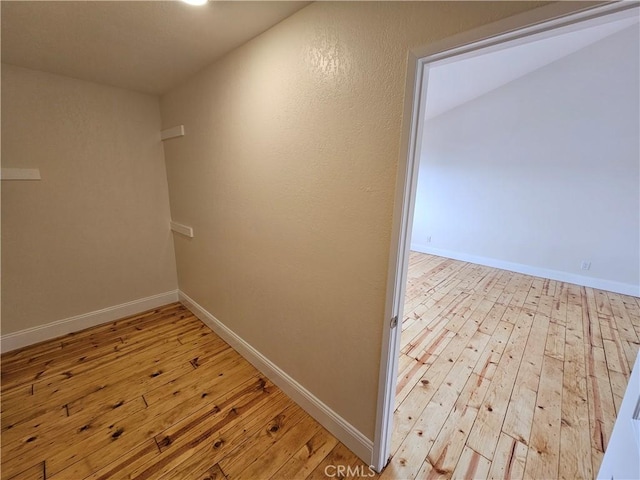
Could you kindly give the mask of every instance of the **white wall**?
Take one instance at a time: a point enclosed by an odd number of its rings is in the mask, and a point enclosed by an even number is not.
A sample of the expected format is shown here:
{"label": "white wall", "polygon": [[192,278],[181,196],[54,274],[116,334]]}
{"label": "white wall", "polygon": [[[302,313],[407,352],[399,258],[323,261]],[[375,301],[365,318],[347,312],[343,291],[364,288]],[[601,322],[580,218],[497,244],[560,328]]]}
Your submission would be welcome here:
{"label": "white wall", "polygon": [[[637,294],[640,273],[639,74],[638,28],[637,24],[426,122],[421,160],[412,243],[413,249],[484,263],[597,287]],[[591,270],[580,270],[582,260],[591,261]]]}

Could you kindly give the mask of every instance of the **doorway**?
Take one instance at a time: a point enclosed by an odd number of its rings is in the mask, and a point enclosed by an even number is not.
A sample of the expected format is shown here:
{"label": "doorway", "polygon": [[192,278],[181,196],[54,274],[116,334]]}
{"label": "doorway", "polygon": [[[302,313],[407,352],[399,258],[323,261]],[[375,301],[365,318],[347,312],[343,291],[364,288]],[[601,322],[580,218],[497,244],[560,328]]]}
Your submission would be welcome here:
{"label": "doorway", "polygon": [[[451,438],[464,436],[463,441],[446,441],[446,429],[460,423],[447,424],[443,422],[434,432],[427,432],[426,426],[436,423],[429,419],[449,415],[455,408],[461,416],[466,415],[466,409],[458,408],[469,401],[458,404],[458,397],[466,382],[459,386],[452,382],[444,400],[451,402],[447,409],[439,411],[436,404],[431,411],[420,409],[409,415],[411,418],[403,423],[396,418],[396,425],[402,423],[402,428],[414,432],[420,432],[424,437],[423,442],[429,444],[428,450],[424,452],[410,446],[403,451],[399,445],[393,445],[394,430],[391,426],[393,422],[396,394],[400,394],[403,402],[409,397],[407,391],[420,382],[424,382],[419,388],[427,392],[430,388],[431,379],[427,372],[439,348],[443,348],[456,337],[460,337],[460,331],[468,317],[474,310],[470,309],[468,297],[473,294],[467,292],[463,299],[458,298],[462,309],[452,313],[456,319],[453,324],[449,323],[450,328],[439,330],[432,324],[428,331],[423,331],[419,328],[421,313],[412,308],[421,304],[410,306],[412,310],[403,312],[407,290],[406,284],[409,264],[416,266],[419,262],[427,279],[453,282],[465,282],[451,276],[456,269],[468,272],[467,284],[472,287],[480,285],[481,288],[497,284],[504,285],[526,281],[495,273],[484,267],[478,268],[455,264],[455,260],[448,261],[432,257],[421,257],[410,253],[412,241],[412,225],[415,225],[414,212],[418,188],[420,156],[425,140],[425,123],[429,121],[429,85],[437,84],[437,69],[443,66],[474,62],[482,56],[492,55],[496,58],[503,57],[497,64],[504,65],[506,54],[515,47],[530,48],[533,42],[544,42],[551,44],[561,35],[577,37],[589,27],[601,26],[600,31],[608,30],[606,26],[629,18],[637,20],[637,5],[610,5],[592,9],[513,31],[507,34],[491,36],[487,39],[471,43],[456,38],[448,48],[441,45],[431,54],[416,56],[413,75],[414,90],[411,124],[407,137],[408,148],[406,169],[402,170],[398,184],[398,189],[403,201],[399,202],[398,215],[398,245],[392,256],[397,260],[396,265],[391,267],[391,276],[389,294],[392,314],[398,315],[398,327],[389,329],[388,345],[382,361],[381,382],[385,380],[379,399],[379,410],[375,450],[379,460],[388,458],[393,453],[395,461],[389,467],[395,476],[410,477],[414,475],[425,475],[430,471],[450,474],[454,471],[458,461],[465,457],[467,464],[475,463],[477,468],[482,466],[486,457],[475,455],[483,447],[471,448],[465,440],[470,434],[465,427],[449,432]],[[430,114],[434,117],[443,112],[455,110],[460,104],[460,95],[455,95],[448,100],[442,94],[436,98],[439,103],[435,108],[437,114]],[[506,445],[510,438],[500,437],[500,429],[497,438],[493,440],[494,431],[486,434],[494,448],[501,441],[508,450],[518,451],[522,457],[522,447],[528,445],[529,439],[522,438],[523,442]],[[471,333],[466,344],[461,347],[461,353],[468,349],[481,355],[486,345],[481,342],[492,340],[479,335],[471,341],[474,333]],[[431,303],[421,305],[427,319],[437,317],[438,308],[443,309],[453,304],[444,302],[438,304],[438,299],[431,298]],[[539,365],[535,365],[539,373],[542,368],[546,368],[553,375],[561,374],[561,366],[549,360],[544,366],[542,357]],[[533,330],[527,328],[521,344],[516,343],[518,336],[514,337],[510,349],[524,349]],[[458,364],[458,357],[440,361],[444,379],[451,370],[445,363]],[[503,85],[512,84],[514,79],[526,76],[529,72],[509,72]],[[401,331],[409,329],[418,334],[410,340],[402,340]],[[478,98],[497,88],[494,86],[483,92],[466,92],[471,98]],[[579,292],[573,291],[567,286],[564,292],[560,286],[559,294],[576,297]],[[412,373],[397,384],[397,375],[402,369]],[[426,401],[427,395],[420,394],[411,400],[420,406],[420,401]],[[439,293],[444,296],[450,295],[449,301],[456,303],[451,291],[442,289]],[[473,75],[475,88],[483,81],[480,73]],[[506,404],[499,406],[504,410],[503,423],[508,410],[510,398],[506,397]],[[475,445],[479,445],[484,437],[482,432],[475,434]],[[428,231],[420,232],[426,243],[430,243],[431,237]],[[548,297],[550,285],[543,282],[535,288],[545,289]],[[411,366],[411,357],[407,352],[416,354],[419,362]],[[504,333],[505,347],[511,338],[512,331]],[[554,62],[564,55],[553,59],[540,60],[546,65]],[[569,55],[585,47],[574,43],[575,51],[563,54]],[[415,467],[415,461],[423,454],[421,465]],[[555,55],[563,53],[556,47],[550,48]],[[598,468],[591,465],[591,476],[595,476]],[[409,463],[416,471],[409,471],[403,467]],[[473,419],[469,419],[468,423],[469,429],[473,429]],[[558,284],[554,282],[552,298]],[[483,301],[476,299],[479,303],[475,305],[475,309]],[[465,89],[459,86],[458,93]],[[486,304],[481,308],[492,308]],[[509,30],[504,25],[502,31]],[[548,334],[548,324],[544,334]],[[545,462],[540,461],[540,465],[544,466]],[[547,346],[543,344],[543,353]],[[482,284],[482,279],[489,283]],[[526,294],[522,303],[526,302]],[[488,366],[493,363],[489,359]],[[525,318],[523,324],[528,324]],[[457,449],[457,454],[451,453]],[[453,103],[446,105],[447,101]],[[469,373],[480,374],[473,371]],[[480,403],[476,408],[481,408]],[[413,286],[415,292],[415,280]],[[455,457],[456,463],[452,462]]]}

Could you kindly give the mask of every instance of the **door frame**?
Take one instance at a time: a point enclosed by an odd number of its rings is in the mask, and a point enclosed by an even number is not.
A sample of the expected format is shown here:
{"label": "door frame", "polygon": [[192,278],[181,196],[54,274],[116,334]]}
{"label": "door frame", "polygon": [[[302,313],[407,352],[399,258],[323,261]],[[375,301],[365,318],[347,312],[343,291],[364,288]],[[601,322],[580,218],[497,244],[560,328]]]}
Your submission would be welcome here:
{"label": "door frame", "polygon": [[547,32],[551,37],[555,30],[585,21],[639,7],[640,3],[632,1],[598,2],[581,1],[577,2],[559,2],[515,15],[443,40],[426,47],[410,50],[408,57],[400,154],[396,175],[396,189],[385,307],[385,317],[379,377],[375,432],[372,453],[372,467],[379,472],[386,466],[390,459],[392,433],[401,331],[408,265],[422,137],[424,109],[428,80],[428,67],[432,63],[463,55],[473,55],[492,47],[497,48],[507,43],[512,44],[519,40],[525,43],[526,37]]}

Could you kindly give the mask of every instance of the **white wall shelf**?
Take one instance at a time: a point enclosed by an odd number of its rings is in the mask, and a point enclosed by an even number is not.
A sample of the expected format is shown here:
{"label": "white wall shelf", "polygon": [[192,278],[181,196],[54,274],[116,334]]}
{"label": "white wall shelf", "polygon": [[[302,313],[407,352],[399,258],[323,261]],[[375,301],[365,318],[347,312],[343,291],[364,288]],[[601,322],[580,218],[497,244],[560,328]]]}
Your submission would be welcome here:
{"label": "white wall shelf", "polygon": [[2,180],[41,180],[40,170],[36,168],[1,168],[0,176]]}
{"label": "white wall shelf", "polygon": [[161,140],[164,141],[169,139],[174,138],[180,137],[185,135],[184,125],[177,125],[179,126],[172,127],[161,131]]}
{"label": "white wall shelf", "polygon": [[177,233],[181,234],[190,238],[193,238],[194,234],[193,233],[193,228],[173,221],[171,221],[170,224],[171,230]]}

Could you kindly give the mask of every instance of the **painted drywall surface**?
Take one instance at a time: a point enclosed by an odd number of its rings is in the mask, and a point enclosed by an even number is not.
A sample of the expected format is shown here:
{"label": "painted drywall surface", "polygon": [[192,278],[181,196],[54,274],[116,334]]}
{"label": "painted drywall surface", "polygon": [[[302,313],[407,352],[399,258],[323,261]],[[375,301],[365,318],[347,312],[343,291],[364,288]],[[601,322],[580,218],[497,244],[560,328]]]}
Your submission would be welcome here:
{"label": "painted drywall surface", "polygon": [[[505,261],[637,286],[640,278],[640,229],[639,74],[638,29],[637,24],[427,122],[420,168],[412,244]],[[583,259],[592,262],[590,271],[580,270]]]}
{"label": "painted drywall surface", "polygon": [[177,283],[172,235],[169,229],[169,212],[167,182],[160,135],[159,101],[156,97],[2,64],[2,167],[40,168],[42,181],[2,181],[2,334],[10,333],[176,289]]}
{"label": "painted drywall surface", "polygon": [[409,50],[532,7],[522,2],[477,3],[436,2],[321,2],[312,4],[219,61],[161,99],[163,128],[185,124],[186,136],[165,143],[165,151],[173,219],[194,227],[194,239],[175,238],[180,288],[369,438],[373,438],[396,169],[399,149],[407,55]]}
{"label": "painted drywall surface", "polygon": [[2,36],[1,55],[5,63],[152,94],[159,94],[180,83],[216,59],[305,6],[305,2],[283,1],[234,1],[212,2],[196,8],[177,1],[129,1],[117,2],[105,1],[93,2],[78,1],[74,2],[0,2]]}

